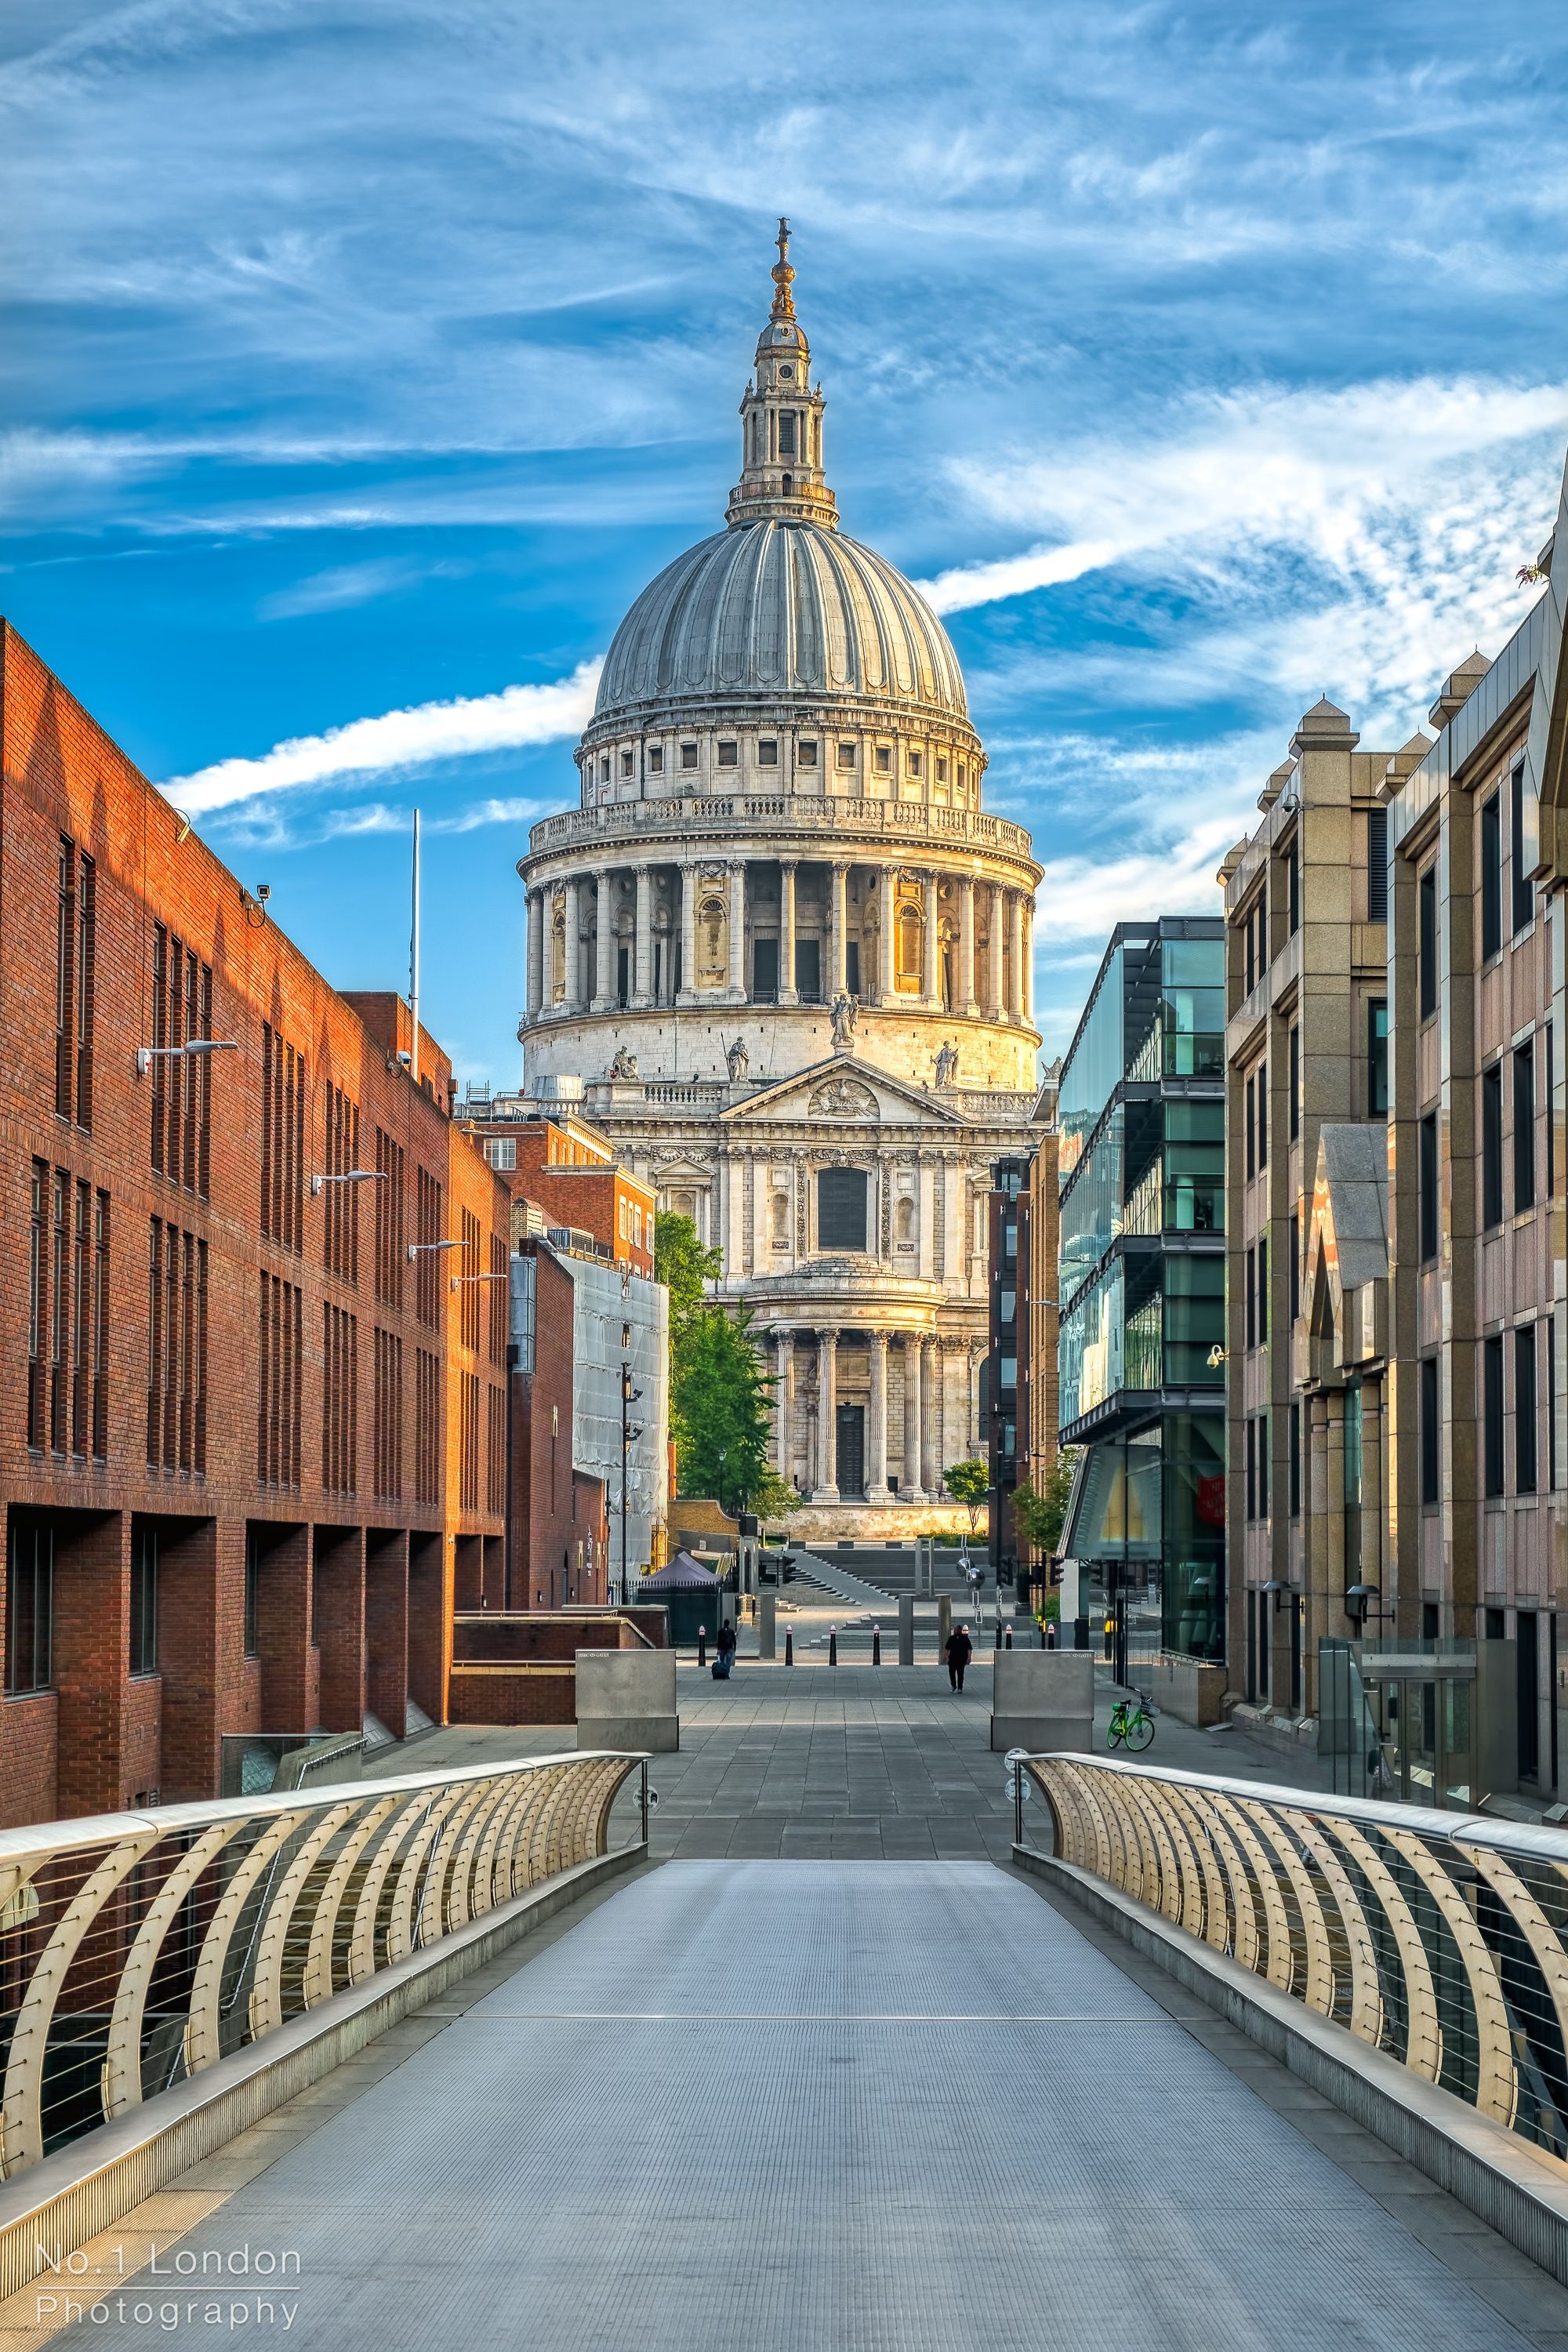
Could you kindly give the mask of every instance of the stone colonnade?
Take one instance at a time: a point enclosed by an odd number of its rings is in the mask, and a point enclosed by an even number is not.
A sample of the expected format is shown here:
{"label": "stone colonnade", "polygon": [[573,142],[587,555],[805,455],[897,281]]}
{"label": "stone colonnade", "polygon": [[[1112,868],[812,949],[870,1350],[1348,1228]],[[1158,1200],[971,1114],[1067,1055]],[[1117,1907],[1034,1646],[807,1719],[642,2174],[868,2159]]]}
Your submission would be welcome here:
{"label": "stone colonnade", "polygon": [[[973,1456],[979,1449],[977,1373],[984,1345],[978,1340],[910,1331],[817,1329],[787,1327],[772,1333],[774,1354],[774,1466],[786,1480],[804,1457],[806,1493],[817,1504],[856,1499],[882,1504],[893,1499],[889,1478],[890,1355],[902,1370],[901,1463],[896,1495],[900,1505],[941,1498],[942,1475],[951,1459]],[[848,1403],[862,1410],[860,1481],[854,1484],[853,1465],[840,1457],[839,1407]],[[839,1350],[867,1352],[869,1385],[847,1397],[839,1377]],[[943,1360],[956,1352],[963,1357],[963,1407],[955,1427],[944,1389]]]}
{"label": "stone colonnade", "polygon": [[[700,1003],[829,1002],[841,993],[857,993],[862,1000],[1021,1022],[1033,1020],[1031,933],[1033,898],[1030,890],[901,859],[883,861],[700,856],[602,864],[563,880],[531,884],[527,892],[527,1019]],[[802,992],[796,986],[797,879],[803,863],[822,868],[826,877],[826,911],[819,989]],[[778,875],[778,896],[766,898],[767,938],[777,940],[777,986],[758,1000],[745,950],[762,903],[751,877],[759,867]],[[867,909],[876,904],[875,970],[861,963],[858,990],[849,990],[850,913],[847,891],[852,872],[867,879]],[[698,973],[698,898],[718,891],[724,904],[728,950],[723,978]],[[900,877],[919,883],[920,971],[899,971],[897,946]],[[664,929],[656,920],[655,868],[679,875],[674,906],[664,905]],[[564,953],[556,971],[552,929],[557,895],[563,895]],[[631,919],[624,939],[629,951],[623,976],[616,924],[617,899]],[[955,894],[955,912],[943,919],[939,898],[944,881]],[[984,952],[977,913],[983,905],[987,915]],[[942,921],[951,924],[943,958]],[[583,952],[592,930],[592,959]]]}

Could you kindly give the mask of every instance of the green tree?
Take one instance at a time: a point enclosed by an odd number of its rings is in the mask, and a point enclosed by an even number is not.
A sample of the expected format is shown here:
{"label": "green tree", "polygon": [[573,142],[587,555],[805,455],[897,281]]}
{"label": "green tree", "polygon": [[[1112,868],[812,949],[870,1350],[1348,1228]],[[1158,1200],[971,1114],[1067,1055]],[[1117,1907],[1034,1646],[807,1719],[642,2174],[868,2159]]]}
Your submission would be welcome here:
{"label": "green tree", "polygon": [[1027,1480],[1017,1485],[1012,1502],[1014,1526],[1019,1537],[1037,1553],[1055,1554],[1060,1543],[1077,1459],[1076,1448],[1061,1452],[1037,1490]]}
{"label": "green tree", "polygon": [[745,1314],[731,1318],[723,1308],[710,1307],[692,1316],[685,1328],[671,1391],[671,1420],[675,1432],[680,1491],[689,1496],[711,1496],[731,1514],[745,1507],[767,1474],[772,1376],[764,1372]]}
{"label": "green tree", "polygon": [[749,1496],[747,1507],[766,1522],[778,1522],[802,1507],[803,1498],[796,1487],[771,1468],[766,1468]]}
{"label": "green tree", "polygon": [[990,1489],[989,1465],[981,1459],[969,1459],[952,1465],[943,1475],[942,1482],[951,1497],[967,1508],[971,1534],[976,1531],[980,1508],[987,1502]]}
{"label": "green tree", "polygon": [[680,1401],[695,1332],[702,1318],[711,1310],[704,1285],[720,1278],[722,1269],[721,1251],[703,1247],[693,1220],[681,1214],[658,1213],[655,1228],[655,1278],[665,1285],[668,1295],[668,1392],[669,1433],[679,1458],[684,1437]]}

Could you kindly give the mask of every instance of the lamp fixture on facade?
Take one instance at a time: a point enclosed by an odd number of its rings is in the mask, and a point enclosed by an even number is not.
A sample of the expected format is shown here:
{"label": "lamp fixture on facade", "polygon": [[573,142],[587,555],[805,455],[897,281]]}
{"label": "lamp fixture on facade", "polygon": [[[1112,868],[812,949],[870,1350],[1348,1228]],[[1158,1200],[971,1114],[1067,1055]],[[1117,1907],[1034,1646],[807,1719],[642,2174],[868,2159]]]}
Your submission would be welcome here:
{"label": "lamp fixture on facade", "polygon": [[387,1172],[384,1171],[356,1169],[338,1173],[314,1174],[310,1179],[310,1190],[312,1197],[319,1196],[326,1184],[355,1184],[363,1181],[387,1181]]}
{"label": "lamp fixture on facade", "polygon": [[462,1248],[466,1245],[461,1239],[449,1238],[430,1242],[407,1244],[407,1257],[410,1262],[415,1261],[419,1255]]}
{"label": "lamp fixture on facade", "polygon": [[[468,1284],[477,1285],[496,1282],[510,1282],[510,1275],[500,1273],[486,1273],[475,1275],[461,1275],[451,1277],[450,1287],[454,1292]],[[449,1245],[459,1246],[463,1244],[457,1244]]]}
{"label": "lamp fixture on facade", "polygon": [[150,1075],[154,1060],[163,1058],[183,1058],[196,1055],[204,1055],[223,1050],[239,1050],[239,1041],[222,1039],[195,1039],[178,1045],[163,1046],[140,1046],[136,1049],[135,1061],[136,1075],[140,1077]]}

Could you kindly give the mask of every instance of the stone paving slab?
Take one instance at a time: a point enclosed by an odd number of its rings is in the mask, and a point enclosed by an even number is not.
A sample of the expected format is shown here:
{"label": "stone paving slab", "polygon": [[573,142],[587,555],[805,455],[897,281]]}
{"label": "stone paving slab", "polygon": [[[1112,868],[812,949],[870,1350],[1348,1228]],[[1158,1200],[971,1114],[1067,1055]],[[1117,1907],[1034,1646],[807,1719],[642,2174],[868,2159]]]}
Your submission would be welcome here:
{"label": "stone paving slab", "polygon": [[[511,2352],[516,2346],[591,2352],[1089,2352],[1110,2339],[1173,2352],[1263,2352],[1363,2346],[1384,2352],[1517,2352],[1568,2330],[1568,2296],[1517,2259],[1487,2263],[1468,2233],[1463,2276],[1422,2226],[1449,2201],[1410,2195],[1408,2168],[1391,2158],[1359,2182],[1186,2025],[1179,1990],[1156,1998],[1053,1904],[987,1864],[717,1862],[672,1864],[621,1887],[336,2108],[180,2238],[188,2262],[263,2249],[293,2253],[287,2340],[317,2352]],[[142,2275],[117,2308],[56,2340],[207,2338],[206,2321],[159,2315],[188,2292]],[[258,2300],[255,2270],[220,2301]]]}

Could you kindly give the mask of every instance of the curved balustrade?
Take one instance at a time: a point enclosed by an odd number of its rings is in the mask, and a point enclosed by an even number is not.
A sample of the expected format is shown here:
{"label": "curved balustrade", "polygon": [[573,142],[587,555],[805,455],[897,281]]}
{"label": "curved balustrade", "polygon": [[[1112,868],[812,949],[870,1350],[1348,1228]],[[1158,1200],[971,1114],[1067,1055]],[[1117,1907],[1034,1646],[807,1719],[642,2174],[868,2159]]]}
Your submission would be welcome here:
{"label": "curved balustrade", "polygon": [[676,844],[685,834],[752,836],[758,831],[854,837],[889,837],[933,844],[955,843],[998,851],[1031,863],[1031,838],[1026,827],[984,812],[845,795],[666,795],[566,811],[537,822],[530,830],[530,855],[589,843],[649,838]]}
{"label": "curved balustrade", "polygon": [[55,2147],[132,2107],[557,1874],[605,1853],[611,1807],[640,1758],[591,1753],[463,1771],[61,1822],[0,1833],[0,2052],[4,2063],[0,2178],[22,2172]]}
{"label": "curved balustrade", "polygon": [[1058,1858],[1110,1883],[1378,2049],[1559,2158],[1568,2158],[1568,1834],[1483,1819],[1063,1755],[1029,1759],[1026,1768],[1048,1802]]}

